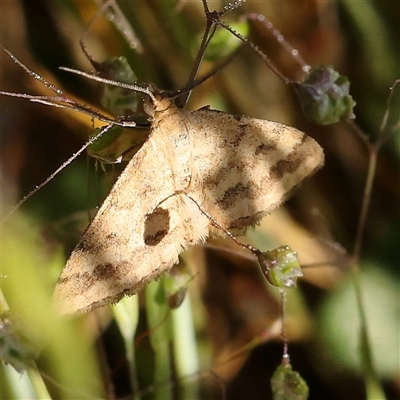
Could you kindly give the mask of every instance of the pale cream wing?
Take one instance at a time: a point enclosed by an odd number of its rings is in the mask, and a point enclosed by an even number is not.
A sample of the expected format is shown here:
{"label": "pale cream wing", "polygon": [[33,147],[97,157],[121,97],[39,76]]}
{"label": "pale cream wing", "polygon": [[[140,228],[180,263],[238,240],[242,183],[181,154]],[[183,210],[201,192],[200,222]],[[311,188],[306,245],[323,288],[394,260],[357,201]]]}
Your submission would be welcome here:
{"label": "pale cream wing", "polygon": [[[178,256],[184,248],[197,243],[208,235],[209,220],[202,215],[197,206],[184,195],[174,193],[187,187],[188,173],[187,164],[179,168],[176,160],[184,161],[187,156],[187,134],[179,121],[179,115],[168,116],[173,127],[155,121],[153,130],[146,142],[124,170],[91,224],[85,232],[80,242],[69,258],[55,288],[54,299],[57,307],[63,314],[80,313],[120,300],[124,295],[138,292],[144,285],[172,267],[178,260]],[[169,128],[167,133],[163,127]]]}
{"label": "pale cream wing", "polygon": [[[303,180],[312,174],[323,165],[324,159],[323,150],[316,141],[297,129],[277,123],[259,119],[236,116],[211,109],[201,109],[193,112],[181,111],[186,121],[190,121],[195,151],[193,155],[192,170],[193,184],[188,191],[197,199],[204,209],[225,228],[235,233],[242,233],[250,226],[257,224],[261,218],[278,207]],[[202,196],[198,192],[198,180],[201,180]]]}

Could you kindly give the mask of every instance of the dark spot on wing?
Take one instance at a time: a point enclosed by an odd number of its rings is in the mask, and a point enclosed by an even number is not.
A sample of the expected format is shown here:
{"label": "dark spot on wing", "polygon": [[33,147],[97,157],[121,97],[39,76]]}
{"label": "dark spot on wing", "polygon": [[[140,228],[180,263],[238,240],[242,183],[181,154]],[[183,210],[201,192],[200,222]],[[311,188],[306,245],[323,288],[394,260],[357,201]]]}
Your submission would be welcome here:
{"label": "dark spot on wing", "polygon": [[209,190],[213,190],[215,189],[217,185],[224,181],[229,174],[230,172],[231,166],[228,165],[227,167],[222,167],[217,171],[216,172],[214,176],[212,176],[208,175],[204,177],[203,184],[204,188]]}
{"label": "dark spot on wing", "polygon": [[308,139],[309,141],[309,137],[303,132],[303,133],[302,137],[300,141],[300,145],[304,144]]}
{"label": "dark spot on wing", "polygon": [[217,200],[217,204],[218,203],[222,209],[226,210],[230,208],[236,204],[236,203],[242,199],[254,199],[258,192],[258,188],[254,184],[250,183],[247,186],[240,182],[235,185],[236,186],[230,188],[226,190],[222,198]]}
{"label": "dark spot on wing", "polygon": [[228,228],[228,230],[241,233],[251,226],[255,226],[262,218],[264,216],[264,212],[258,212],[253,215],[249,215],[247,216],[241,217],[232,222]]}
{"label": "dark spot on wing", "polygon": [[99,282],[108,280],[114,282],[114,281],[124,279],[131,266],[126,260],[125,261],[121,261],[114,264],[107,262],[97,264],[91,272],[86,271],[66,276],[60,276],[56,284],[62,285],[66,284],[71,280],[74,290],[78,293],[87,291],[94,285]]}
{"label": "dark spot on wing", "polygon": [[298,158],[289,159],[291,158],[284,160],[282,160],[278,161],[275,165],[271,167],[270,172],[270,179],[274,181],[279,181],[285,174],[289,173],[293,173],[298,167],[301,162],[302,161]]}
{"label": "dark spot on wing", "polygon": [[94,241],[92,235],[88,235],[86,238],[81,240],[76,247],[75,251],[79,251],[84,253],[95,254],[99,254],[103,250],[104,246],[109,246],[111,242],[117,238],[117,233],[113,232],[110,233],[104,236],[103,240],[99,241]]}
{"label": "dark spot on wing", "polygon": [[98,253],[101,249],[102,246],[98,243],[94,243],[91,241],[86,239],[82,239],[78,244],[75,250],[76,251],[80,251],[88,253],[94,254]]}
{"label": "dark spot on wing", "polygon": [[109,263],[102,263],[102,264],[95,265],[97,266],[93,269],[93,278],[95,281],[98,280],[106,280],[112,277],[116,279],[117,272],[118,272],[116,268],[113,264]]}
{"label": "dark spot on wing", "polygon": [[247,125],[242,121],[239,119],[237,119],[241,122],[237,125],[238,129],[233,132],[231,132],[231,137],[229,140],[229,144],[234,148],[238,148],[243,138],[246,134],[246,129]]}
{"label": "dark spot on wing", "polygon": [[67,276],[60,276],[57,281],[57,284],[62,285],[64,285],[70,281],[73,281],[73,288],[78,292],[80,292],[88,290],[95,282],[94,277],[93,279],[93,274],[86,272],[81,272],[81,273],[69,275]]}
{"label": "dark spot on wing", "polygon": [[256,156],[261,155],[267,155],[272,151],[276,149],[276,145],[269,143],[267,144],[263,143],[260,145],[256,147],[255,154]]}
{"label": "dark spot on wing", "polygon": [[159,207],[152,212],[146,216],[144,230],[144,241],[146,245],[150,246],[154,246],[158,244],[169,232],[170,228],[170,216],[168,210]]}

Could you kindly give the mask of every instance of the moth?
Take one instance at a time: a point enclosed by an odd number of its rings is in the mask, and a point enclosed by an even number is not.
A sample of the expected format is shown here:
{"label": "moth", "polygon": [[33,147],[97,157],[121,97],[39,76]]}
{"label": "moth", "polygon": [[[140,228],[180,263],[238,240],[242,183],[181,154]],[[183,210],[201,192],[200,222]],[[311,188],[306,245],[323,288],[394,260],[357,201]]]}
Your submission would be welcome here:
{"label": "moth", "polygon": [[[114,82],[89,76],[96,80],[146,94],[148,98],[144,108],[151,123],[150,134],[141,148],[134,156],[120,176],[79,243],[69,258],[57,282],[54,293],[55,306],[64,314],[79,314],[119,301],[123,296],[135,294],[148,283],[173,267],[182,251],[204,241],[211,235],[242,234],[285,201],[299,184],[322,166],[324,161],[323,151],[316,141],[297,129],[274,122],[230,114],[205,107],[194,111],[178,108],[172,98],[151,88]],[[55,92],[56,96],[48,97],[0,93],[30,99],[41,103],[80,110],[108,123],[128,124],[112,120],[79,103],[71,101],[39,76],[41,82]],[[37,79],[36,75],[5,50],[15,62]],[[204,51],[208,39],[205,33],[205,43],[199,52]],[[85,144],[77,154],[83,151]]]}
{"label": "moth", "polygon": [[[149,88],[142,90],[150,97],[144,106],[151,122],[149,137],[124,170],[68,260],[57,282],[54,293],[55,304],[62,314],[79,314],[119,301],[123,296],[135,294],[148,283],[173,267],[178,261],[179,254],[188,248],[205,241],[210,235],[223,235],[225,230],[236,234],[242,234],[285,201],[299,184],[322,166],[324,161],[323,150],[316,141],[297,129],[274,122],[229,114],[206,107],[193,111],[178,108],[170,98]],[[210,215],[223,230],[216,228],[206,214]]]}

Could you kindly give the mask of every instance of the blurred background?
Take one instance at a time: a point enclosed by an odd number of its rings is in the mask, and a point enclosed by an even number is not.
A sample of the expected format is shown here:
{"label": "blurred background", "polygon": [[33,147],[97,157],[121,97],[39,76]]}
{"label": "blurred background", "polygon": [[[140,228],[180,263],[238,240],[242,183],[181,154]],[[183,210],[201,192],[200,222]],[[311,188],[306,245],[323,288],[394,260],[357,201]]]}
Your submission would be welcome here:
{"label": "blurred background", "polygon": [[[310,385],[310,399],[365,399],[358,335],[359,321],[347,254],[353,251],[369,162],[369,151],[345,122],[320,127],[305,120],[295,94],[263,62],[251,48],[246,48],[226,67],[193,91],[186,109],[196,109],[205,106],[237,114],[280,122],[297,127],[316,139],[326,151],[325,167],[303,185],[283,207],[264,219],[261,225],[248,233],[243,240],[264,251],[286,243],[297,252],[305,274],[298,287],[288,294],[285,320],[292,365]],[[28,337],[42,350],[36,363],[53,398],[133,398],[123,341],[109,309],[65,323],[48,313],[50,295],[62,267],[89,221],[89,215],[99,205],[126,162],[96,168],[93,159],[82,154],[29,200],[2,225],[2,291],[11,311],[25,324]],[[254,260],[228,239],[212,239],[182,256],[194,275],[189,292],[199,372],[195,377],[199,399],[271,399],[269,379],[283,356],[279,329],[280,299],[277,290],[265,283]],[[262,13],[311,66],[330,65],[351,81],[350,91],[356,103],[356,123],[373,142],[378,137],[391,87],[400,76],[400,10],[396,1],[343,1],[321,2],[313,0],[264,2],[250,0],[224,17],[224,22],[243,30],[285,76],[299,82],[304,76],[300,66],[262,23],[243,21],[247,13]],[[400,277],[399,147],[400,139],[398,128],[380,150],[361,256],[361,280],[375,366],[388,399],[399,399]],[[118,1],[123,20],[123,35],[115,23],[99,15],[85,39],[87,50],[97,62],[124,54],[140,82],[148,82],[163,90],[179,89],[187,83],[206,23],[201,1]],[[99,84],[59,70],[60,65],[88,71],[94,70],[78,44],[102,3],[88,0],[28,1],[8,0],[0,3],[0,43],[31,69],[73,97],[100,109]],[[1,174],[2,215],[7,214],[12,206],[50,175],[84,143],[93,131],[93,122],[89,116],[32,103],[27,100],[0,96]],[[158,387],[166,384],[154,378],[154,353],[146,336],[153,327],[147,323],[144,296],[139,296],[139,321],[136,333],[136,363],[140,391],[153,384],[151,392],[142,393],[142,398],[155,398]],[[0,90],[41,95],[53,94],[0,52]],[[205,55],[199,75],[207,73],[239,46],[239,41],[216,35]],[[21,383],[6,366],[2,371],[3,398],[23,398],[32,388],[21,389]],[[174,398],[190,398],[181,387],[194,384],[179,376],[172,363],[170,384]],[[399,122],[399,88],[391,106],[390,123]],[[209,1],[210,9],[222,10],[225,1]]]}

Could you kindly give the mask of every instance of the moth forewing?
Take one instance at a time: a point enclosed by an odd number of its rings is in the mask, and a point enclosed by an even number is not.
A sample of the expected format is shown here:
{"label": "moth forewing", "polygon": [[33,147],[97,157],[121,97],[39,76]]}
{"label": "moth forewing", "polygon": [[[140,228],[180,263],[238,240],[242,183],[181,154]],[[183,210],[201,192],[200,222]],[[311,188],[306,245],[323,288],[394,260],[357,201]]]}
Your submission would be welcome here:
{"label": "moth forewing", "polygon": [[125,294],[133,294],[142,288],[145,284],[173,266],[183,248],[197,243],[208,235],[209,222],[183,194],[174,195],[177,191],[186,189],[189,178],[185,164],[180,168],[180,162],[187,157],[188,149],[184,144],[181,121],[173,106],[168,102],[169,109],[165,110],[165,102],[159,102],[159,109],[154,116],[151,132],[147,140],[122,173],[91,224],[83,235],[82,239],[70,257],[57,283],[54,295],[55,302],[62,312],[67,314],[88,311],[97,307],[117,301]]}
{"label": "moth forewing", "polygon": [[57,283],[53,299],[63,314],[82,313],[119,300],[125,295],[136,293],[147,283],[170,269],[178,260],[178,255],[185,249],[206,239],[211,230],[215,233],[224,234],[212,228],[210,221],[199,208],[210,214],[225,229],[240,233],[259,222],[264,215],[276,208],[299,183],[323,164],[323,151],[315,141],[296,129],[272,122],[252,118],[240,117],[206,108],[195,111],[180,110],[167,98],[153,98],[155,111],[152,120],[152,128],[148,139],[124,170],[80,242],[70,257]]}
{"label": "moth forewing", "polygon": [[295,128],[278,123],[259,119],[233,115],[210,109],[201,109],[191,112],[182,110],[182,114],[190,124],[194,151],[192,171],[198,174],[197,179],[200,183],[197,190],[204,193],[206,200],[203,205],[205,210],[211,214],[223,228],[237,234],[244,233],[247,228],[256,224],[268,213],[272,211],[284,201],[301,181],[321,167],[324,159],[323,150],[315,140]]}

